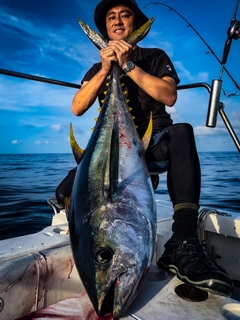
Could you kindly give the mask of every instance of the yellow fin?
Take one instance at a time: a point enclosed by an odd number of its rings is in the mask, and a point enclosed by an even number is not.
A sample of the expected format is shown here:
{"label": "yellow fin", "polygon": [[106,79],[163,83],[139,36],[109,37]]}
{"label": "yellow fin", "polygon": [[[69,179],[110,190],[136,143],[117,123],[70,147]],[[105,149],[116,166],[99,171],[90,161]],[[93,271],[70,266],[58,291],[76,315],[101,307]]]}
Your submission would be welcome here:
{"label": "yellow fin", "polygon": [[94,128],[91,128],[92,133],[94,130]]}
{"label": "yellow fin", "polygon": [[127,95],[128,93],[128,91],[123,91],[123,95]]}
{"label": "yellow fin", "polygon": [[81,149],[75,139],[73,132],[72,123],[70,123],[70,143],[74,156],[75,159],[78,165],[80,163],[83,157],[85,150]]}
{"label": "yellow fin", "polygon": [[150,112],[150,117],[148,126],[146,131],[142,139],[142,141],[144,146],[144,150],[146,151],[149,145],[151,139],[153,127],[152,114],[152,112]]}
{"label": "yellow fin", "polygon": [[102,92],[104,93],[105,96],[107,92],[107,91]]}
{"label": "yellow fin", "polygon": [[104,99],[100,101],[102,104],[103,104],[105,100]]}
{"label": "yellow fin", "polygon": [[[131,99],[126,99],[126,103],[128,104],[130,100]],[[129,111],[133,110],[131,109],[133,108],[129,108]]]}
{"label": "yellow fin", "polygon": [[101,112],[102,108],[100,106],[98,109],[98,112]]}
{"label": "yellow fin", "polygon": [[94,118],[94,121],[97,122],[98,120],[98,118]]}

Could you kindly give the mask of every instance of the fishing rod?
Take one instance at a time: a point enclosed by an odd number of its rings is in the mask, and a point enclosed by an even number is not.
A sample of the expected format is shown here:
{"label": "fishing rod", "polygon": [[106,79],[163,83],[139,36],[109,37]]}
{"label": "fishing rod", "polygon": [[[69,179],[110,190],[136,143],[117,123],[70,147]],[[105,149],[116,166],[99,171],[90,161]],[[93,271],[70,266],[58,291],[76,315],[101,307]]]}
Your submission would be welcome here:
{"label": "fishing rod", "polygon": [[[170,11],[173,11],[185,21],[188,25],[198,36],[204,43],[207,47],[209,51],[209,53],[213,54],[214,56],[221,65],[223,71],[223,68],[233,82],[237,89],[238,90],[240,90],[240,86],[238,84],[234,79],[226,68],[225,66],[226,60],[224,64],[223,63],[223,58],[222,61],[221,61],[212,49],[204,39],[188,20],[177,11],[173,8],[161,2],[150,2],[144,6],[144,8],[149,5],[153,4],[154,5],[161,5],[166,7],[170,9]],[[239,39],[240,22],[236,20],[236,16],[238,8],[239,2],[240,0],[237,0],[237,3],[235,9],[234,15],[231,21],[230,27],[229,28],[228,33],[231,34],[231,41],[229,38],[227,46],[226,44],[225,46],[226,48],[224,57],[228,58],[227,57],[230,49],[232,39]],[[237,95],[235,94],[231,94],[227,97]]]}
{"label": "fishing rod", "polygon": [[[209,91],[210,95],[208,108],[208,112],[206,122],[206,127],[216,127],[217,117],[217,112],[219,112],[222,119],[239,152],[240,152],[240,142],[230,123],[224,111],[224,104],[220,100],[220,95],[222,88],[222,76],[224,69],[234,83],[238,90],[240,90],[240,88],[236,81],[233,78],[225,67],[232,41],[232,38],[236,40],[240,38],[240,21],[236,20],[236,16],[240,0],[237,1],[233,17],[230,22],[230,26],[227,31],[228,37],[226,41],[223,53],[222,61],[218,58],[212,49],[192,25],[179,13],[171,7],[163,3],[157,2],[152,2],[146,5],[155,4],[155,5],[159,4],[169,8],[181,17],[194,31],[206,45],[211,53],[212,53],[221,65],[221,67],[219,79],[212,81],[212,86],[204,84],[205,88]],[[195,87],[199,87],[203,86],[202,84],[196,83],[198,84],[187,85],[177,87],[180,89],[187,89]],[[231,95],[237,95],[236,94]]]}
{"label": "fishing rod", "polygon": [[233,17],[230,22],[230,25],[227,31],[227,35],[228,35],[224,48],[223,53],[219,78],[212,81],[212,84],[208,108],[207,120],[206,121],[206,126],[210,127],[214,127],[216,126],[217,118],[217,112],[220,111],[219,106],[220,97],[222,86],[222,80],[223,70],[225,69],[225,65],[229,54],[232,41],[232,38],[236,40],[240,38],[240,21],[236,20],[236,16],[240,0],[237,0],[235,10],[233,16]]}

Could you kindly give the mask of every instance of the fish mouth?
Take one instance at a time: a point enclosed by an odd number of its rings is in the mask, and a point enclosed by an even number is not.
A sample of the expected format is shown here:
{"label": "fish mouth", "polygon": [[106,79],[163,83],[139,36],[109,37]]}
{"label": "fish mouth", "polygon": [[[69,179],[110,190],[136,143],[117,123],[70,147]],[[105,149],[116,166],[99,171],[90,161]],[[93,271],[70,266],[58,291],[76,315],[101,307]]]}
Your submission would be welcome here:
{"label": "fish mouth", "polygon": [[[135,280],[131,279],[130,281],[130,277],[132,277],[132,273],[125,272],[115,278],[108,290],[107,293],[102,292],[102,299],[99,300],[98,310],[97,314],[101,317],[102,316],[111,315],[113,318],[113,320],[117,320],[121,318],[132,300],[133,296],[133,292],[134,284]],[[126,286],[132,289],[128,290],[126,295]]]}
{"label": "fish mouth", "polygon": [[[98,305],[98,310],[97,314],[101,317],[109,314],[113,315],[114,303],[114,299],[115,287],[117,282],[117,278],[112,284],[109,289],[105,296],[102,298],[104,299],[100,299],[100,303]],[[105,294],[103,292],[102,295],[104,295]]]}

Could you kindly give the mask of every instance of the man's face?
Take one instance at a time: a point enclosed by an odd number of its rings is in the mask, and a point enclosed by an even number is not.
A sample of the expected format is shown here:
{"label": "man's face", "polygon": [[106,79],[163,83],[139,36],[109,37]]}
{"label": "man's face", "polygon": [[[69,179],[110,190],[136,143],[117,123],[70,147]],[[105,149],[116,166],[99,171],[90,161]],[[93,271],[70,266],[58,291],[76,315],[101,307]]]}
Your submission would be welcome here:
{"label": "man's face", "polygon": [[108,12],[106,16],[106,27],[108,35],[111,40],[121,40],[127,38],[135,29],[135,14],[128,6],[124,5],[118,5],[113,7],[108,11]]}

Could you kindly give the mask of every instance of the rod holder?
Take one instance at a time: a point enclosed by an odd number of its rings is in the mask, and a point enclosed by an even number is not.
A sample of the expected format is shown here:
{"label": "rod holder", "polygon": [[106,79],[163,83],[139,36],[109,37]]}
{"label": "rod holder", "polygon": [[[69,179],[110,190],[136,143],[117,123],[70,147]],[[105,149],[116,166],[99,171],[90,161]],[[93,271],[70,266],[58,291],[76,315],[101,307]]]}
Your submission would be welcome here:
{"label": "rod holder", "polygon": [[216,127],[217,119],[217,114],[219,106],[220,101],[220,97],[222,84],[222,80],[216,79],[214,80],[212,80],[212,84],[211,89],[209,101],[207,118],[206,122],[206,126],[209,127]]}

